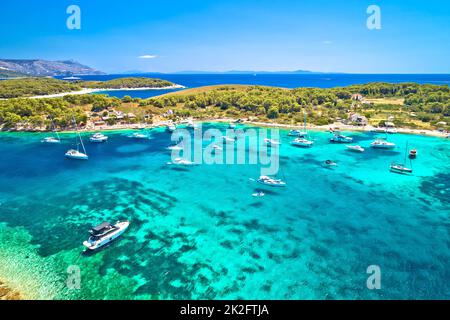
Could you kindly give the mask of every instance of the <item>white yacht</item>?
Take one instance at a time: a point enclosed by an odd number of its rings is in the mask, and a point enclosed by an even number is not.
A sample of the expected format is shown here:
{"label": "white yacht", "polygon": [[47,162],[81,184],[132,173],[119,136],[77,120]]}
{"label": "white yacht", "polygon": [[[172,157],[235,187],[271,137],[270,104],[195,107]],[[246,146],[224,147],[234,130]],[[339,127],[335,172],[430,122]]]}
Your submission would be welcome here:
{"label": "white yacht", "polygon": [[42,143],[53,144],[57,144],[61,143],[60,139],[53,137],[47,137],[41,140]]}
{"label": "white yacht", "polygon": [[101,133],[96,133],[92,135],[89,140],[93,143],[102,143],[107,141],[109,137]]}
{"label": "white yacht", "polygon": [[366,150],[362,147],[358,145],[352,146],[353,145],[348,145],[346,146],[348,150],[355,152],[359,152],[361,153],[365,151]]}
{"label": "white yacht", "polygon": [[371,143],[371,147],[381,149],[392,149],[396,147],[395,143],[389,142],[383,139],[378,139]]}
{"label": "white yacht", "polygon": [[314,143],[315,142],[302,138],[297,138],[291,142],[291,145],[299,147],[312,147]]}
{"label": "white yacht", "polygon": [[275,187],[285,187],[286,185],[286,183],[279,179],[274,179],[267,176],[260,176],[260,178],[256,181],[259,183],[270,186]]}
{"label": "white yacht", "polygon": [[83,243],[86,248],[90,250],[96,250],[102,247],[111,242],[123,234],[130,225],[130,221],[118,221],[116,224],[112,225],[106,221],[98,226],[94,227],[90,231],[91,235],[88,240]]}
{"label": "white yacht", "polygon": [[341,134],[335,134],[330,140],[331,142],[336,143],[346,143],[353,142],[353,138],[345,136]]}

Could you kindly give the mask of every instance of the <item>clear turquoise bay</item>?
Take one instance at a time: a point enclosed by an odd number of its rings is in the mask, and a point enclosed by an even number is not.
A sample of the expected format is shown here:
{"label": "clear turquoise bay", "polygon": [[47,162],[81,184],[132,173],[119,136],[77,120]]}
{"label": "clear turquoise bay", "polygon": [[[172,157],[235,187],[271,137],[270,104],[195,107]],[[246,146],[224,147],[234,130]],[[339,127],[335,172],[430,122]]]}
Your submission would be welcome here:
{"label": "clear turquoise bay", "polygon": [[[250,165],[203,165],[179,169],[168,166],[170,135],[161,130],[153,130],[149,141],[131,141],[124,132],[108,133],[110,140],[102,145],[85,144],[90,157],[87,162],[64,159],[64,152],[73,145],[73,135],[64,135],[62,145],[41,145],[40,140],[46,135],[26,133],[0,133],[0,276],[26,288],[29,281],[37,298],[74,299],[424,299],[450,299],[450,141],[438,138],[396,134],[389,137],[398,147],[393,151],[372,150],[368,147],[377,135],[373,133],[349,133],[358,143],[368,149],[363,155],[345,151],[345,146],[328,143],[330,133],[312,132],[316,145],[310,149],[291,148],[287,131],[282,131],[281,174],[289,185],[284,189],[267,189],[250,180],[259,176],[259,167]],[[112,245],[93,255],[82,255],[82,244],[91,225],[125,218],[132,223],[126,234]],[[410,176],[389,173],[389,163],[403,159],[407,140],[410,146],[419,149],[419,156],[413,163],[414,174]],[[368,265],[380,265],[382,273],[382,290],[370,291],[366,286]],[[69,290],[65,285],[69,265],[78,265],[81,271],[81,290]],[[340,163],[335,169],[324,168],[322,164],[328,158]],[[264,198],[251,197],[257,188],[266,190]]]}

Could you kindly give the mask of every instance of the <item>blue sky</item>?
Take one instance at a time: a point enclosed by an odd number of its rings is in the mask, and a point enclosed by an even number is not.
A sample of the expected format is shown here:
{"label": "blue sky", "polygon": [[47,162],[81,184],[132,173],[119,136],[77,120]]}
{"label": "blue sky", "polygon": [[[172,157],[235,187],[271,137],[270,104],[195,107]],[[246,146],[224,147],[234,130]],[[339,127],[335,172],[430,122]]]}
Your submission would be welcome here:
{"label": "blue sky", "polygon": [[[450,1],[400,0],[344,0],[169,0],[130,0],[126,1],[88,0],[41,0],[37,1],[3,0],[0,6],[0,58],[14,58],[73,59],[106,72],[112,73],[133,70],[168,72],[188,70],[255,70],[282,71],[299,69],[330,72],[375,73],[450,73]],[[81,7],[81,30],[69,30],[66,26],[66,8],[73,3]],[[370,30],[366,27],[367,7],[375,3],[381,8],[382,30]],[[138,58],[145,55],[156,56],[148,59]]]}

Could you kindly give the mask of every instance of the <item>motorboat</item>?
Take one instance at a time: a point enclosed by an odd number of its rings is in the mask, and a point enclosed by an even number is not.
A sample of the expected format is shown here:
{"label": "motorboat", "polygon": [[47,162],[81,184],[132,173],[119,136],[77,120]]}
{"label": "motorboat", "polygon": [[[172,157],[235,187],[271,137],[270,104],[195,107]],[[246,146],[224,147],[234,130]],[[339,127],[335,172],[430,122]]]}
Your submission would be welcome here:
{"label": "motorboat", "polygon": [[88,160],[88,155],[79,151],[79,150],[70,149],[65,153],[65,157],[72,159],[81,160]]}
{"label": "motorboat", "polygon": [[371,143],[371,147],[381,149],[392,149],[396,147],[396,144],[391,142],[389,142],[383,139],[378,139]]}
{"label": "motorboat", "polygon": [[282,144],[278,141],[271,139],[265,138],[267,139],[264,139],[265,144],[269,146],[270,147],[280,145]]}
{"label": "motorboat", "polygon": [[117,224],[112,225],[108,222],[105,222],[91,229],[90,232],[91,235],[88,240],[83,242],[83,245],[89,250],[96,250],[106,245],[121,236],[126,230],[129,227],[130,223],[129,221],[119,221],[115,223]]}
{"label": "motorboat", "polygon": [[312,147],[314,143],[313,141],[302,138],[297,138],[291,142],[291,145],[299,147]]}
{"label": "motorboat", "polygon": [[399,173],[406,174],[412,173],[412,169],[407,167],[403,164],[397,163],[391,163],[390,167],[390,171],[395,173]]}
{"label": "motorboat", "polygon": [[355,152],[359,152],[361,153],[365,151],[366,150],[362,147],[358,145],[353,146],[351,145],[347,145],[347,150],[349,150]]}
{"label": "motorboat", "polygon": [[265,176],[260,176],[260,178],[256,181],[259,183],[273,187],[285,187],[286,185],[286,183],[279,179],[269,178],[271,177]]}
{"label": "motorboat", "polygon": [[53,137],[47,137],[41,140],[42,143],[53,144],[57,144],[61,143],[61,140],[57,138]]}
{"label": "motorboat", "polygon": [[96,133],[92,135],[89,140],[93,143],[102,143],[107,141],[109,137],[101,133]]}
{"label": "motorboat", "polygon": [[330,140],[330,142],[337,143],[346,143],[353,142],[353,138],[345,136],[346,135],[338,134],[334,134],[334,135]]}

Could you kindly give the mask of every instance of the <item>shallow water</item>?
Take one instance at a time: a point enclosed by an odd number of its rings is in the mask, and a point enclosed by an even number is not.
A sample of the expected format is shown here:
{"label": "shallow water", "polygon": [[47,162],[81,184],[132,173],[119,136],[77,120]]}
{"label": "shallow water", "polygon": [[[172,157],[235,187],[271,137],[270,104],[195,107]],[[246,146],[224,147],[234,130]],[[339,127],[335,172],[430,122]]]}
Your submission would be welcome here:
{"label": "shallow water", "polygon": [[[153,130],[150,140],[136,141],[127,137],[127,133],[108,133],[110,140],[102,145],[85,144],[91,159],[84,162],[64,159],[64,152],[73,145],[73,135],[64,135],[62,145],[42,145],[40,141],[44,135],[24,133],[0,133],[0,276],[35,298],[78,299],[347,299],[355,299],[450,298],[450,162],[450,142],[443,139],[399,134],[388,136],[398,146],[394,151],[372,150],[359,154],[346,151],[344,145],[328,143],[329,133],[312,132],[316,145],[310,149],[290,147],[286,131],[281,132],[283,143],[280,150],[281,169],[279,174],[289,185],[284,189],[267,189],[251,180],[259,176],[259,167],[252,165],[202,165],[186,168],[169,167],[170,153],[165,149],[170,143],[170,135],[160,130]],[[96,254],[82,255],[82,243],[88,236],[87,230],[94,224],[128,218],[131,222],[130,229],[120,239]],[[410,176],[389,173],[389,163],[403,159],[406,142],[420,152],[413,164],[414,174]],[[368,265],[379,265],[382,273],[381,290],[369,290],[366,285]],[[74,265],[81,269],[81,290],[71,290],[66,287],[67,268]],[[376,136],[372,133],[349,133],[358,144],[367,147]],[[333,159],[340,165],[333,169],[323,167],[325,159]],[[264,190],[267,196],[260,198],[251,197],[255,190]]]}

